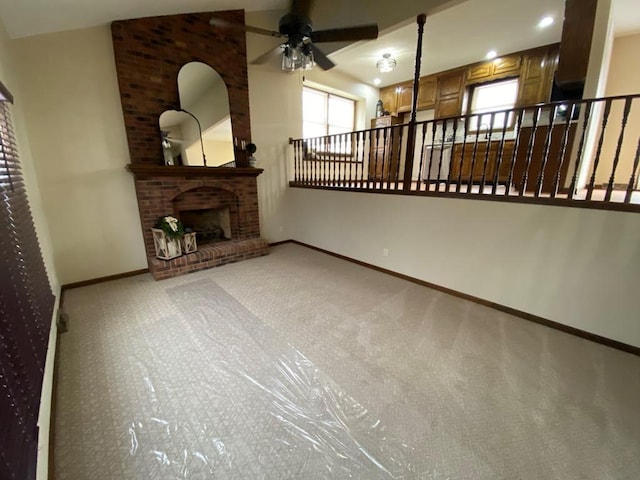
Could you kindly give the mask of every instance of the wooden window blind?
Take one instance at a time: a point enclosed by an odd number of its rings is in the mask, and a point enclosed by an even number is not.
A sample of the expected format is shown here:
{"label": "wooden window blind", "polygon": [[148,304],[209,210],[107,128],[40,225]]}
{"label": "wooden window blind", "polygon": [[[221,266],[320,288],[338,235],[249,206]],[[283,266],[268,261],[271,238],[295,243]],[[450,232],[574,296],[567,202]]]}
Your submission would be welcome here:
{"label": "wooden window blind", "polygon": [[52,293],[37,237],[22,176],[10,112],[13,97],[0,82],[0,479],[35,479],[38,436],[37,422],[50,327],[55,299]]}

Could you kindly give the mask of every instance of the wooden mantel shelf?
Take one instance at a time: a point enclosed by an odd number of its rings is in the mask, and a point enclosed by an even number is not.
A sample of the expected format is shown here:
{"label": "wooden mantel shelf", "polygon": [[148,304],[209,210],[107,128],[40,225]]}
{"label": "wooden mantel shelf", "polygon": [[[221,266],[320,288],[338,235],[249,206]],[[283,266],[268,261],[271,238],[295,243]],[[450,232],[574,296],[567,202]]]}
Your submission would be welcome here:
{"label": "wooden mantel shelf", "polygon": [[222,167],[186,166],[173,166],[142,164],[128,164],[125,168],[136,176],[176,176],[195,177],[210,176],[214,177],[218,176],[222,177],[235,176],[251,176],[256,177],[262,173],[264,169],[250,167],[248,168]]}

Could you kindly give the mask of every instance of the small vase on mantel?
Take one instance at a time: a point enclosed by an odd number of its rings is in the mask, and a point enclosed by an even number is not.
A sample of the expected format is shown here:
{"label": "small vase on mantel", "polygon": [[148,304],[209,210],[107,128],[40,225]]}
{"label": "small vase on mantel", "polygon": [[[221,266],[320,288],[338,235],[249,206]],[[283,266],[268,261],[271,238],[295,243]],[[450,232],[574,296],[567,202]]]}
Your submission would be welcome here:
{"label": "small vase on mantel", "polygon": [[176,238],[172,239],[168,237],[162,229],[152,228],[153,237],[157,258],[165,260],[169,260],[181,256],[182,252],[180,238]]}

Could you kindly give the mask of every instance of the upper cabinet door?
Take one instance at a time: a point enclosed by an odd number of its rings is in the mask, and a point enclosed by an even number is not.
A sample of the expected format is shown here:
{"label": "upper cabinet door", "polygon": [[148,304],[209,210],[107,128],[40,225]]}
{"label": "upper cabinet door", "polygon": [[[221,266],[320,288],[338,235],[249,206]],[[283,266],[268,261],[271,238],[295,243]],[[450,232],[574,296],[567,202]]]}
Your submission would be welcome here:
{"label": "upper cabinet door", "polygon": [[437,76],[429,76],[420,78],[418,96],[418,109],[426,109],[435,107],[437,96]]}
{"label": "upper cabinet door", "polygon": [[458,70],[438,77],[438,87],[435,117],[440,118],[460,115],[461,113],[464,95],[465,70]]}
{"label": "upper cabinet door", "polygon": [[495,77],[511,75],[516,75],[519,73],[521,65],[521,55],[510,55],[495,59],[492,63],[492,75],[495,79]]}
{"label": "upper cabinet door", "polygon": [[472,65],[468,70],[467,75],[467,81],[484,81],[489,80],[492,74],[492,62],[485,62],[476,65]]}
{"label": "upper cabinet door", "polygon": [[412,102],[413,98],[413,91],[412,82],[407,82],[397,87],[397,113],[407,112],[411,111]]}
{"label": "upper cabinet door", "polygon": [[391,86],[380,89],[380,98],[382,101],[384,110],[394,116],[397,112],[397,96],[395,86]]}

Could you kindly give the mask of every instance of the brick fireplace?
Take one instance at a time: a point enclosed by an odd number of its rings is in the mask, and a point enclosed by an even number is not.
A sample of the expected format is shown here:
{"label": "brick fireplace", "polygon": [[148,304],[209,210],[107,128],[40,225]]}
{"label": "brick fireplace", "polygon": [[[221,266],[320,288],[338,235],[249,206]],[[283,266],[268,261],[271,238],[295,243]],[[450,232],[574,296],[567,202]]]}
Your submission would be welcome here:
{"label": "brick fireplace", "polygon": [[[146,252],[151,273],[157,279],[163,279],[191,272],[268,254],[268,245],[260,236],[256,177],[261,173],[261,169],[243,168],[172,167],[130,164],[128,168],[134,175]],[[169,214],[180,216],[181,212],[195,210],[228,210],[229,214],[230,239],[199,245],[197,251],[168,261],[155,258],[155,249],[151,229],[161,216]]]}
{"label": "brick fireplace", "polygon": [[[163,16],[112,22],[112,35],[117,75],[131,162],[127,167],[134,176],[140,216],[149,268],[155,279],[161,279],[267,254],[269,245],[260,238],[257,188],[256,178],[263,170],[248,167],[246,152],[235,150],[235,163],[239,168],[180,166],[165,166],[158,119],[164,111],[180,109],[177,81],[178,74],[183,65],[195,61],[207,64],[219,73],[227,88],[233,137],[250,143],[251,137],[245,35],[230,35],[228,30],[213,28],[209,22],[213,15],[227,23],[244,25],[244,12],[239,10],[221,12]],[[198,251],[168,261],[157,259],[151,230],[159,217],[170,214],[179,217],[188,212],[214,212],[222,215],[227,229],[224,236],[211,243],[201,244],[202,234],[198,240]]]}

